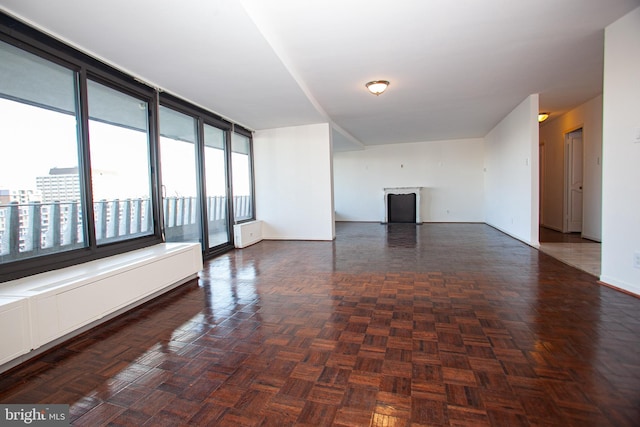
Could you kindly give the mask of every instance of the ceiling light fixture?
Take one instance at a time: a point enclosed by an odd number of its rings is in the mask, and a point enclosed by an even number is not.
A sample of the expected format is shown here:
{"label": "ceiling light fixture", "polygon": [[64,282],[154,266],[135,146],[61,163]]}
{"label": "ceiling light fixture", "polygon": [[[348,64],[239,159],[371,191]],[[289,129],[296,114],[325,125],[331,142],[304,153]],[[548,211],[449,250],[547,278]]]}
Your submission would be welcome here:
{"label": "ceiling light fixture", "polygon": [[540,123],[548,119],[550,113],[544,112],[543,113],[539,113],[538,118],[538,122]]}
{"label": "ceiling light fixture", "polygon": [[376,80],[378,81],[373,81],[369,82],[365,85],[369,91],[373,94],[377,96],[383,93],[386,89],[390,83],[388,82],[390,81],[380,80]]}

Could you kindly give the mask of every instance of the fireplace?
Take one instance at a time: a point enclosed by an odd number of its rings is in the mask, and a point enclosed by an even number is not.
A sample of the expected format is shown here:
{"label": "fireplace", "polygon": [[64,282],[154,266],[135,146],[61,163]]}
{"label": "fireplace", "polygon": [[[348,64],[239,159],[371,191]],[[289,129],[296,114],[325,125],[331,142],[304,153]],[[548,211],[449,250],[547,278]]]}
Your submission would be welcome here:
{"label": "fireplace", "polygon": [[398,187],[394,188],[384,188],[384,223],[396,222],[413,223],[422,224],[420,212],[420,207],[421,203],[420,198],[421,187]]}

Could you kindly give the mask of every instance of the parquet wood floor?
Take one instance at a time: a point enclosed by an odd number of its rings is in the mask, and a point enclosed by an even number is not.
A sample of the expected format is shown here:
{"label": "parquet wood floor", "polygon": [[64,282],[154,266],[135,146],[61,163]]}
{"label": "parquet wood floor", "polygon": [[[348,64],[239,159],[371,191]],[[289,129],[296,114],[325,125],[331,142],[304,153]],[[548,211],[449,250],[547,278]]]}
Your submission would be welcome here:
{"label": "parquet wood floor", "polygon": [[209,260],[199,279],[82,335],[2,376],[0,383],[0,403],[69,403],[73,425],[88,426],[283,426],[287,425],[386,426],[640,426],[640,299],[598,285],[594,277],[566,265],[483,224],[408,224],[338,223],[335,242],[298,242],[268,241]]}

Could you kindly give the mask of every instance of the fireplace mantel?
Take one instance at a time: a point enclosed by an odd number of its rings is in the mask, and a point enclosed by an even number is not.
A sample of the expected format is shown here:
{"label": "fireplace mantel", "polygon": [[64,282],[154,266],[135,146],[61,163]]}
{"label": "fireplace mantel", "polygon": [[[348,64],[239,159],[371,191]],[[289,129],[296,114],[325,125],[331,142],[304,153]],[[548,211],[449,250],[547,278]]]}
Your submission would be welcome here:
{"label": "fireplace mantel", "polygon": [[388,223],[388,194],[416,194],[416,224],[421,224],[422,222],[420,212],[421,200],[420,202],[421,190],[424,187],[393,187],[389,188],[383,188],[384,194],[384,219],[383,223]]}

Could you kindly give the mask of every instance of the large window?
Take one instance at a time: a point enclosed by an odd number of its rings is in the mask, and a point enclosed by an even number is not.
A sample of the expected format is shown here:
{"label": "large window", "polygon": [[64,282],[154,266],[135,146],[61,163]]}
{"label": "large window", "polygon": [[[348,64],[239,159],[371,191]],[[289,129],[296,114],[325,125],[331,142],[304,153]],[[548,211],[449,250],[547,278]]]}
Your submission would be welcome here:
{"label": "large window", "polygon": [[153,103],[156,99],[153,90],[102,64],[52,40],[44,47],[42,40],[30,46],[32,32],[13,22],[12,37],[6,36],[5,17],[0,25],[0,142],[0,282],[136,249],[162,241],[158,225],[157,193],[153,168]]}
{"label": "large window", "polygon": [[232,153],[231,157],[232,163],[232,179],[233,197],[234,219],[237,222],[253,219],[254,215],[253,203],[251,149],[251,142],[250,138],[244,135],[234,132],[232,135]]}
{"label": "large window", "polygon": [[164,233],[167,241],[199,241],[202,245],[204,256],[209,257],[227,250],[232,247],[232,235],[231,230],[234,206],[230,197],[232,189],[230,176],[231,124],[212,114],[167,94],[160,94],[160,151],[164,221]]}
{"label": "large window", "polygon": [[99,245],[132,238],[134,236],[153,234],[153,217],[151,207],[151,186],[148,123],[148,106],[147,102],[115,90],[93,81],[88,80],[89,129],[91,176],[96,241]]}
{"label": "large window", "polygon": [[197,119],[160,105],[160,149],[162,180],[162,190],[165,237],[168,242],[202,242],[201,206],[198,188],[197,155]]}
{"label": "large window", "polygon": [[226,136],[226,132],[218,128],[204,123],[204,155],[205,177],[207,205],[206,207],[207,213],[208,243],[210,248],[223,244],[229,241],[229,221],[227,197]]}
{"label": "large window", "polygon": [[0,282],[122,253],[162,242],[201,242],[205,257],[233,248],[231,223],[253,218],[253,193],[250,132],[244,129],[234,132],[230,122],[208,111],[146,85],[136,79],[0,13]]}
{"label": "large window", "polygon": [[72,70],[45,60],[0,41],[0,244],[0,264],[76,249],[87,245],[87,233],[82,204],[76,97],[77,84],[76,73]]}

